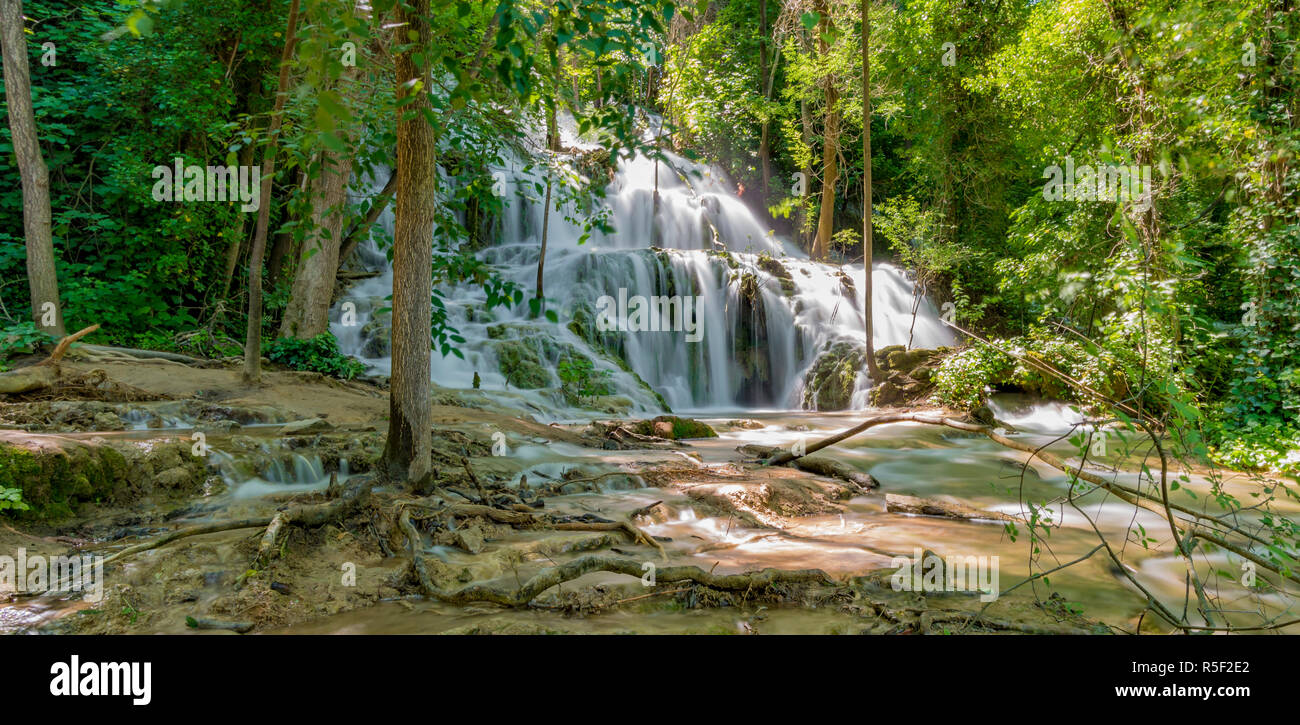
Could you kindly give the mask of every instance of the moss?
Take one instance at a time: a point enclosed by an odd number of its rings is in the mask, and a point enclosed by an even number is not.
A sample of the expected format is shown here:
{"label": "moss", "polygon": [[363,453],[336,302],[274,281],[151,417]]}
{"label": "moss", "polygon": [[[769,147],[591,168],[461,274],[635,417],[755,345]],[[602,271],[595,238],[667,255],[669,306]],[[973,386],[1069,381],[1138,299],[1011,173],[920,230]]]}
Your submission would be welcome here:
{"label": "moss", "polygon": [[786,296],[792,296],[796,290],[791,273],[781,262],[766,254],[763,254],[758,257],[758,267],[779,280],[781,288]]}
{"label": "moss", "polygon": [[662,415],[650,420],[639,421],[632,426],[633,431],[643,435],[656,435],[654,428],[656,423],[667,422],[672,425],[672,439],[703,438],[719,437],[716,431],[706,423],[683,417],[668,415]]}
{"label": "moss", "polygon": [[522,389],[534,389],[546,387],[551,384],[551,374],[542,366],[538,353],[522,341],[504,341],[497,344],[497,353],[499,370],[505,377],[509,384]]}
{"label": "moss", "polygon": [[127,482],[127,464],[121,453],[109,447],[74,444],[57,449],[28,450],[18,446],[0,443],[0,487],[21,488],[23,500],[32,508],[19,516],[43,519],[63,518],[74,513],[79,504],[92,501],[116,500],[124,494]]}
{"label": "moss", "polygon": [[844,410],[849,407],[859,370],[865,365],[863,349],[849,342],[839,342],[820,355],[806,374],[803,398],[804,408],[822,411]]}

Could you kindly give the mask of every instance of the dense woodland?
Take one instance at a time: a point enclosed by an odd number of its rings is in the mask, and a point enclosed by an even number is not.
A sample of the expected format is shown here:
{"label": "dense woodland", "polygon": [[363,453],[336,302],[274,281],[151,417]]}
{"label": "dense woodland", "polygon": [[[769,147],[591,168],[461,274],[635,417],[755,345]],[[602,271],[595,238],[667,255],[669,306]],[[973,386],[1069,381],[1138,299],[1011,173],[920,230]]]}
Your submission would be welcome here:
{"label": "dense woodland", "polygon": [[[1129,0],[842,2],[831,0],[737,0],[691,4],[594,0],[357,4],[308,0],[119,3],[27,1],[21,38],[12,30],[19,4],[7,0],[0,250],[0,353],[15,354],[62,332],[100,323],[89,342],[213,355],[246,355],[255,378],[259,354],[325,333],[334,281],[380,207],[396,198],[399,242],[390,248],[399,268],[432,266],[435,287],[469,279],[493,288],[495,301],[513,305],[542,292],[504,285],[472,255],[493,233],[490,165],[531,128],[568,112],[617,154],[648,146],[676,149],[722,165],[744,189],[743,197],[817,257],[861,260],[865,210],[871,258],[900,261],[938,302],[953,302],[959,326],[1001,341],[1000,348],[1049,359],[1101,395],[1177,421],[1226,463],[1294,469],[1300,425],[1300,228],[1297,216],[1296,11],[1289,0],[1166,3]],[[260,165],[266,203],[254,215],[232,204],[154,203],[152,168],[178,158],[193,164]],[[1058,203],[1044,198],[1045,168],[1067,164],[1150,167],[1153,187],[1145,210],[1115,198]],[[986,385],[1015,384],[1047,394],[1070,394],[1009,356],[980,344],[944,365],[941,402],[972,406]],[[11,95],[24,92],[29,73],[36,145],[25,155],[11,132],[25,123]],[[19,179],[24,163],[48,168],[48,199]],[[429,296],[418,274],[395,291],[395,309]],[[430,312],[436,354],[454,354],[457,337]],[[396,167],[384,193],[366,195],[357,178]],[[23,225],[24,189],[51,216]],[[34,299],[57,299],[59,320],[44,327]],[[637,130],[650,113],[666,121],[650,145]],[[54,259],[28,267],[31,249],[50,243]],[[399,243],[406,234],[432,237],[435,249]]]}

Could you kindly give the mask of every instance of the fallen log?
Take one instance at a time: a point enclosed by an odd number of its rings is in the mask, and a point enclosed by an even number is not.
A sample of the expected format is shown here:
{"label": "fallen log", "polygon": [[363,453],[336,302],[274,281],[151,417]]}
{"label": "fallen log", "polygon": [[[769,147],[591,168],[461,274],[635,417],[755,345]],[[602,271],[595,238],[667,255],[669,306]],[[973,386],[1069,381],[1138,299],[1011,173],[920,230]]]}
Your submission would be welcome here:
{"label": "fallen log", "polygon": [[60,378],[57,370],[54,366],[35,365],[0,374],[0,394],[19,394],[54,387]]}
{"label": "fallen log", "polygon": [[[789,464],[802,471],[843,480],[864,489],[875,489],[879,484],[869,474],[863,473],[844,463],[829,458],[795,457]],[[739,452],[763,459],[770,459],[782,452],[780,448],[750,444],[736,448]]]}
{"label": "fallen log", "polygon": [[962,504],[890,493],[886,495],[886,510],[891,513],[903,513],[916,515],[935,516],[963,520],[978,520],[1007,521],[1024,523],[1023,519],[1003,513],[981,510]]}
{"label": "fallen log", "polygon": [[75,333],[61,338],[52,352],[46,359],[35,365],[3,373],[0,373],[0,394],[16,394],[30,392],[56,386],[60,379],[59,363],[73,342],[99,329],[100,325],[96,324],[87,327]]}

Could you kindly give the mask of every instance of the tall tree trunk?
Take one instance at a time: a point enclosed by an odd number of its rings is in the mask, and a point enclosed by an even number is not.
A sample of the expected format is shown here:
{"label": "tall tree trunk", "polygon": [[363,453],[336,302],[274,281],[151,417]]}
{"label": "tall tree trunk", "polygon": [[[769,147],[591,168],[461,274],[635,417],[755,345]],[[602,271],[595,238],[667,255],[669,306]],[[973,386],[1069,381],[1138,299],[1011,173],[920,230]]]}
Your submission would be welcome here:
{"label": "tall tree trunk", "polygon": [[[551,96],[547,104],[547,147],[549,152],[558,152],[561,148],[557,117],[558,99],[560,91],[561,73],[561,59],[553,33],[548,41],[549,56],[554,64],[554,84],[551,90]],[[553,174],[550,169],[548,164],[539,260],[537,268],[535,297],[538,301],[538,313],[544,304],[544,267],[546,259],[553,188]]]}
{"label": "tall tree trunk", "polygon": [[[811,253],[815,237],[815,230],[810,225],[811,220],[808,206],[801,198],[798,215],[801,246]],[[803,143],[809,150],[809,158],[811,158],[813,143],[813,126],[812,115],[806,100],[800,99],[800,117]],[[802,169],[803,177],[804,195],[810,194],[809,188],[814,172],[810,162]]]}
{"label": "tall tree trunk", "polygon": [[243,375],[244,384],[257,384],[260,380],[263,260],[268,232],[271,201],[271,191],[274,174],[278,141],[287,94],[289,70],[294,48],[300,0],[291,0],[289,11],[285,44],[282,50],[276,96],[268,130],[268,139],[262,160],[260,199],[256,228],[249,256],[249,308],[246,335]]}
{"label": "tall tree trunk", "polygon": [[870,64],[869,59],[870,13],[869,0],[861,0],[862,27],[861,40],[863,115],[863,160],[864,168],[863,225],[864,283],[863,287],[866,355],[868,374],[873,381],[881,380],[883,376],[874,356],[873,327],[873,278],[872,181],[871,122]]}
{"label": "tall tree trunk", "polygon": [[[815,260],[826,260],[829,256],[830,244],[834,223],[835,185],[838,178],[838,146],[840,130],[840,119],[836,106],[838,99],[834,76],[829,71],[823,79],[824,101],[823,158],[823,184],[817,233],[811,256]],[[821,17],[819,29],[818,48],[823,61],[828,61],[829,47],[824,37],[833,30],[826,2],[818,2],[818,10]]]}
{"label": "tall tree trunk", "polygon": [[[393,251],[392,354],[389,427],[384,456],[390,478],[408,480],[418,489],[423,489],[431,478],[431,380],[430,337],[432,310],[432,241],[436,203],[436,136],[424,114],[428,112],[430,79],[426,52],[432,43],[429,19],[430,0],[407,0],[398,4],[395,14],[398,28],[396,34],[405,49],[395,57],[396,95],[399,102],[397,128],[397,178]],[[414,92],[416,98],[405,106],[401,103]],[[420,57],[421,67],[417,67],[416,56]]]}
{"label": "tall tree trunk", "polygon": [[25,245],[33,319],[38,329],[59,337],[66,335],[59,296],[52,237],[48,171],[40,150],[32,102],[29,67],[21,0],[0,0],[0,51],[3,55],[3,69],[10,130],[22,185]]}
{"label": "tall tree trunk", "polygon": [[291,293],[279,331],[282,337],[311,338],[328,330],[329,314],[338,267],[347,185],[352,165],[349,154],[326,149],[322,151],[320,172],[311,183],[311,231],[301,246],[300,257],[295,270]]}
{"label": "tall tree trunk", "polygon": [[[762,87],[763,98],[765,102],[769,100],[771,84],[767,80],[769,60],[768,56],[769,34],[767,11],[767,0],[760,0],[760,39],[759,80]],[[759,150],[762,184],[762,198],[765,206],[768,200],[770,181],[770,147],[769,130],[770,124],[765,107],[760,132],[760,145]]]}

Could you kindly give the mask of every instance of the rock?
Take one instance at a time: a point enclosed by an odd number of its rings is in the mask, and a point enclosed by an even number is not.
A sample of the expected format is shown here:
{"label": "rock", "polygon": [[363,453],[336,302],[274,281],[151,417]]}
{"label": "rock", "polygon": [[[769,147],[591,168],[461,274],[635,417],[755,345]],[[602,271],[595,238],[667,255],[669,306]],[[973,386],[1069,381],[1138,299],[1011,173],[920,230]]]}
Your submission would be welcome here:
{"label": "rock", "polygon": [[478,554],[485,548],[485,544],[482,534],[477,527],[470,526],[459,529],[454,533],[454,539],[457,546],[472,554]]}
{"label": "rock", "polygon": [[99,431],[114,431],[121,430],[123,426],[120,418],[114,413],[98,413],[93,416],[93,429]]}
{"label": "rock", "polygon": [[766,427],[762,422],[751,419],[738,419],[734,420],[728,421],[727,425],[733,428],[748,430],[756,430]]}
{"label": "rock", "polygon": [[904,398],[904,391],[893,383],[889,381],[885,381],[871,389],[870,397],[872,404],[876,406],[886,406],[897,405],[903,402]]}
{"label": "rock", "polygon": [[809,369],[804,381],[803,408],[823,411],[831,411],[848,409],[859,372],[864,365],[864,350],[859,346],[849,342],[837,342],[820,355]]}
{"label": "rock", "polygon": [[546,387],[552,383],[551,374],[542,366],[540,358],[535,350],[523,341],[515,340],[508,340],[497,343],[496,348],[499,369],[509,384],[522,389],[534,389]]}
{"label": "rock", "polygon": [[664,414],[649,421],[640,421],[629,426],[630,430],[641,435],[649,435],[676,440],[681,439],[718,437],[717,432],[709,425],[692,419]]}
{"label": "rock", "polygon": [[334,430],[334,426],[323,419],[318,417],[311,418],[292,422],[282,426],[279,430],[279,435],[283,436],[309,433],[324,432]]}
{"label": "rock", "polygon": [[895,370],[907,373],[922,364],[928,362],[936,356],[937,352],[933,349],[918,348],[910,350],[901,349],[890,351],[886,357],[888,369]]}
{"label": "rock", "polygon": [[163,470],[155,475],[153,480],[155,487],[166,489],[179,489],[188,487],[194,477],[194,471],[184,466],[177,466]]}

